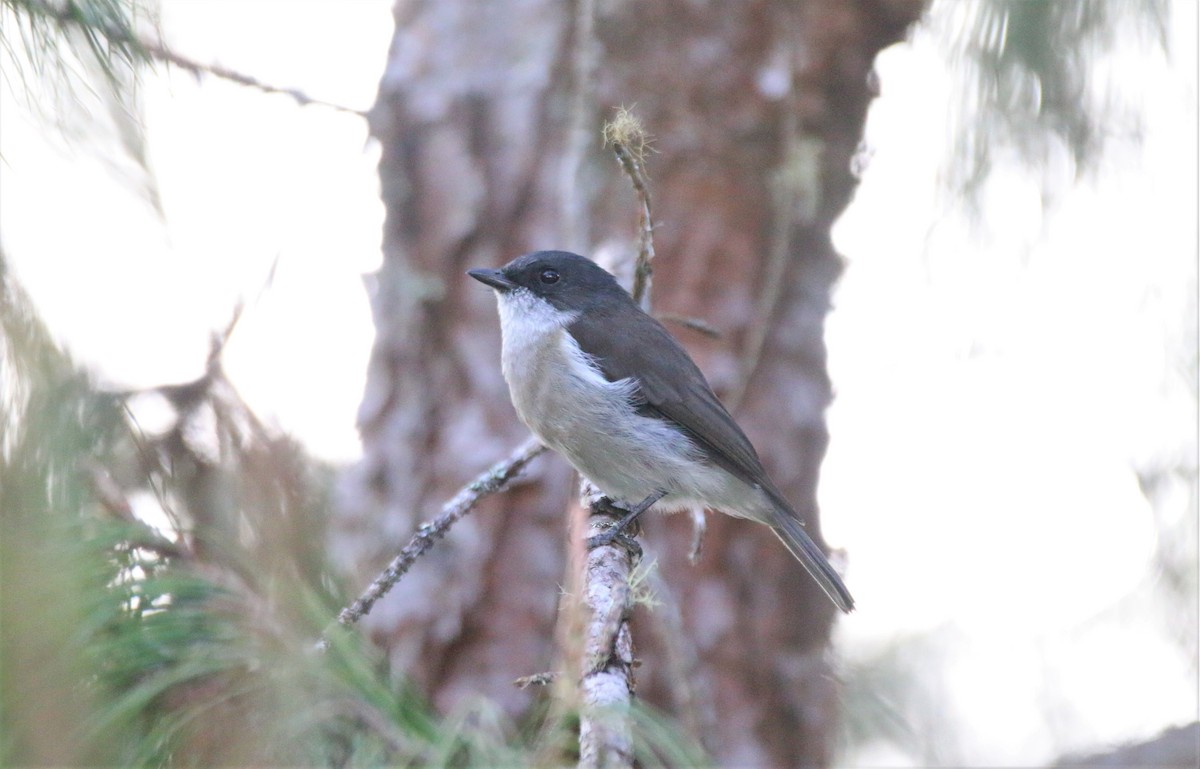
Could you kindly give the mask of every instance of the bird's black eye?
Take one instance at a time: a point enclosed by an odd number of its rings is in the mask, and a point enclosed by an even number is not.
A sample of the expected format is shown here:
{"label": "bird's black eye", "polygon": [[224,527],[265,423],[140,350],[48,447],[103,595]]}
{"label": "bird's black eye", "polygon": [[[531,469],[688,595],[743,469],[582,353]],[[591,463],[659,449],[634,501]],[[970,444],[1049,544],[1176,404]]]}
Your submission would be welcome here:
{"label": "bird's black eye", "polygon": [[558,282],[560,278],[559,273],[553,269],[543,269],[539,276],[540,281],[544,284],[550,285]]}

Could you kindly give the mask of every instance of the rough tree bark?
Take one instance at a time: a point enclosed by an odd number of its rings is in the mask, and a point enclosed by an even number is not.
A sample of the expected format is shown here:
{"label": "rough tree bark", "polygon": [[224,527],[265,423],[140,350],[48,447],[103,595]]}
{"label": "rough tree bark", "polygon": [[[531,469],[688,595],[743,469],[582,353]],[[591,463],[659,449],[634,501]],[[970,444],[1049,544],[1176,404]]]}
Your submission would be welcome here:
{"label": "rough tree bark", "polygon": [[[385,205],[384,262],[371,287],[377,336],[360,416],[366,459],[345,478],[334,548],[354,580],[363,585],[459,485],[505,454],[523,438],[500,377],[495,299],[462,274],[470,266],[497,265],[530,249],[566,247],[592,254],[633,248],[635,199],[614,161],[599,145],[599,128],[614,106],[631,103],[657,141],[648,164],[656,203],[656,309],[701,318],[724,332],[718,341],[675,327],[721,396],[740,401],[737,413],[774,477],[820,537],[815,500],[817,474],[827,440],[823,412],[831,396],[821,332],[839,265],[828,231],[854,189],[850,166],[871,95],[867,79],[875,53],[901,37],[921,11],[921,0],[753,0],[722,4],[661,0],[651,3],[527,0],[463,3],[399,0],[396,31],[371,126],[382,147],[380,178]],[[669,605],[637,619],[640,695],[677,713],[725,765],[829,765],[837,720],[836,681],[827,650],[834,609],[768,530],[745,522],[713,519],[699,565],[688,564],[689,522],[678,516],[649,521],[644,542],[658,562]],[[573,492],[572,473],[557,456],[537,460],[526,484],[485,504],[415,566],[396,590],[377,605],[365,626],[395,664],[447,709],[483,693],[519,716],[535,694],[512,687],[512,679],[554,667],[557,588],[564,579],[568,503]],[[594,26],[579,17],[595,10]]]}

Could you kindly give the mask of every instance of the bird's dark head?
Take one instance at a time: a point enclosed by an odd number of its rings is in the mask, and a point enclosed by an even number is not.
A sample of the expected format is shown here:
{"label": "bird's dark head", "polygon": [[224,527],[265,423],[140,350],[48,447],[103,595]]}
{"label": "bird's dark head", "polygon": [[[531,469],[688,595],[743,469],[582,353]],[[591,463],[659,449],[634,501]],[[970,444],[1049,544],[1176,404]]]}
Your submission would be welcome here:
{"label": "bird's dark head", "polygon": [[467,272],[470,276],[492,287],[501,295],[517,292],[526,293],[546,301],[557,310],[570,313],[581,313],[606,302],[631,302],[629,296],[612,275],[592,261],[580,255],[563,251],[539,251],[519,257],[500,269],[474,269]]}

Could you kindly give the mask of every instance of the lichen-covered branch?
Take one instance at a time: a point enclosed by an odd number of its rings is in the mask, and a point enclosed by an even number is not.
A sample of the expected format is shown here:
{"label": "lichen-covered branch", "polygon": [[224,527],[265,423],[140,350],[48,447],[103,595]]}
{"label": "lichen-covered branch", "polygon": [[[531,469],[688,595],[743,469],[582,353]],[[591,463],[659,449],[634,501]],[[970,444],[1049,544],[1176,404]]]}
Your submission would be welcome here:
{"label": "lichen-covered branch", "polygon": [[[443,506],[441,511],[433,520],[421,525],[410,540],[393,559],[388,566],[354,602],[339,613],[337,623],[343,626],[353,625],[369,612],[374,604],[395,586],[416,560],[447,533],[454,524],[471,511],[481,499],[504,488],[533,459],[545,451],[545,447],[531,437],[519,446],[509,457],[495,465],[462,488]],[[323,638],[317,646],[323,651],[328,644]]]}
{"label": "lichen-covered branch", "polygon": [[654,253],[652,209],[647,177],[644,166],[645,155],[649,148],[650,138],[637,118],[627,108],[621,107],[613,120],[604,126],[603,135],[606,145],[610,146],[623,170],[630,180],[639,201],[639,243],[631,290],[631,295],[643,310],[649,312]]}
{"label": "lichen-covered branch", "polygon": [[[583,596],[586,618],[580,687],[582,710],[580,717],[580,768],[585,769],[613,769],[633,766],[633,744],[629,713],[635,689],[633,673],[634,647],[628,624],[628,615],[632,604],[630,582],[635,558],[628,548],[615,543],[588,550],[586,555]],[[601,504],[601,494],[588,484],[585,494],[589,512],[587,537],[592,537],[604,532],[615,520],[609,507]]]}

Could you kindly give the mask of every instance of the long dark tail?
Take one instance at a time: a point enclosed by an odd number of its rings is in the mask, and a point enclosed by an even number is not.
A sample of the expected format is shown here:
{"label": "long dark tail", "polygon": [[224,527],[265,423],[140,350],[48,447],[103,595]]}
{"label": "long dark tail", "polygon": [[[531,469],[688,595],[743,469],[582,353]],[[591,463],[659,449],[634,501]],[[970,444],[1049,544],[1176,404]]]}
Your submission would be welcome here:
{"label": "long dark tail", "polygon": [[771,526],[774,532],[820,586],[833,602],[843,611],[849,613],[854,609],[854,600],[841,578],[821,550],[806,532],[798,519],[787,512],[777,510],[772,517]]}

